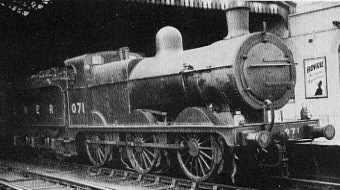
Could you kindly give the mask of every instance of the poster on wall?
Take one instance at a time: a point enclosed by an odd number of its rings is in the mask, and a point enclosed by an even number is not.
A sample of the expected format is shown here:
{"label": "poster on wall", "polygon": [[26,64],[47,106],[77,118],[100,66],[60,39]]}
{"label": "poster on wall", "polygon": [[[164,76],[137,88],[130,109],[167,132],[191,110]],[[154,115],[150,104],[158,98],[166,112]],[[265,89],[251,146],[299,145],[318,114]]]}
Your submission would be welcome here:
{"label": "poster on wall", "polygon": [[318,57],[320,58],[305,59],[304,62],[305,87],[305,94],[306,98],[324,98],[328,96],[327,85],[327,81],[326,62],[326,58],[324,57]]}

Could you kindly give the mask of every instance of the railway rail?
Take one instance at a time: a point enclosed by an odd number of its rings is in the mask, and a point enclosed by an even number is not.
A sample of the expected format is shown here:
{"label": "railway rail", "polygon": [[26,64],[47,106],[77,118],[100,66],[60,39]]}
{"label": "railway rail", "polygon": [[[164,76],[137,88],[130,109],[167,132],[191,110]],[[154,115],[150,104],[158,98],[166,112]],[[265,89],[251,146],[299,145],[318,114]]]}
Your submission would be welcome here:
{"label": "railway rail", "polygon": [[150,190],[154,189],[161,190],[171,189],[196,190],[200,189],[205,190],[229,190],[270,189],[303,190],[308,189],[312,190],[325,189],[340,189],[340,183],[337,182],[317,179],[317,180],[297,178],[285,178],[269,176],[262,176],[262,183],[261,187],[248,188],[223,184],[201,182],[197,183],[190,180],[153,174],[145,174],[143,175],[133,171],[127,171],[118,169],[106,168],[96,168],[91,166],[45,159],[41,161],[30,163],[16,162],[5,160],[0,160],[0,189],[17,190],[50,189],[67,190],[71,189],[88,190],[110,190],[114,189],[121,190],[127,189],[131,190],[136,189],[146,189]]}
{"label": "railway rail", "polygon": [[296,190],[307,190],[305,189],[312,190],[336,190],[340,189],[340,183],[331,181],[327,181],[327,179],[322,180],[318,179],[313,180],[313,179],[300,178],[290,177],[279,177],[267,176],[263,176],[263,184],[262,182],[263,187],[259,189],[275,189]]}
{"label": "railway rail", "polygon": [[10,189],[41,189],[63,189],[110,190],[115,189],[119,190],[130,189],[128,190],[139,189],[146,189],[150,190],[155,189],[159,190],[176,189],[187,190],[185,189],[196,190],[200,189],[205,190],[250,190],[254,188],[247,188],[229,185],[201,182],[202,183],[197,183],[190,180],[151,174],[145,174],[143,175],[133,171],[126,171],[117,169],[105,168],[96,168],[92,166],[46,160],[33,163],[22,163],[0,160],[0,171],[4,171],[3,174],[12,177],[4,177],[0,175],[0,184],[3,182]]}
{"label": "railway rail", "polygon": [[285,183],[290,183],[297,187],[306,189],[307,188],[311,190],[318,189],[329,189],[327,190],[336,189],[340,189],[340,183],[328,182],[324,181],[312,180],[305,179],[291,178],[285,178],[287,179],[282,179],[287,182]]}
{"label": "railway rail", "polygon": [[[58,177],[50,175],[43,174],[43,171],[39,172],[34,171],[30,171],[27,169],[20,169],[13,167],[7,166],[1,162],[0,171],[0,188],[8,190],[33,190],[37,189],[62,190],[75,190],[73,189],[80,190],[112,190],[111,188],[107,188],[100,186],[92,184],[86,183],[80,181]],[[56,169],[55,173],[59,172]]]}

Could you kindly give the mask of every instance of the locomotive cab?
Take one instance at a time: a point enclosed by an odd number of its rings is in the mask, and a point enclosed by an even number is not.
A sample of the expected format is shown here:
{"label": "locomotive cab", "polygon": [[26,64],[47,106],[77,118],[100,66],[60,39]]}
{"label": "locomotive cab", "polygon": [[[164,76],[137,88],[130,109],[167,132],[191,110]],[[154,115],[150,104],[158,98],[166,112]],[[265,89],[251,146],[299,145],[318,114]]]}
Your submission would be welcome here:
{"label": "locomotive cab", "polygon": [[[64,65],[74,67],[77,72],[77,75],[73,81],[68,92],[70,105],[69,104],[70,116],[70,126],[104,125],[111,124],[117,124],[130,112],[129,105],[127,83],[129,73],[138,60],[142,58],[139,54],[129,52],[128,48],[122,48],[117,51],[110,51],[88,54],[66,60]],[[112,102],[115,98],[117,101]]]}
{"label": "locomotive cab", "polygon": [[[124,60],[129,60],[138,58],[142,57],[138,54],[130,52],[127,47],[123,47],[116,51],[110,51],[87,54],[69,59],[65,60],[65,66],[73,67],[77,74],[75,77],[73,82],[74,88],[82,88],[86,87],[88,83],[94,80],[95,78],[99,78],[98,73],[99,72],[95,73],[94,69],[109,63],[118,62]],[[111,73],[111,75],[116,75],[114,74],[121,75],[118,73]],[[108,75],[109,72],[101,72]]]}

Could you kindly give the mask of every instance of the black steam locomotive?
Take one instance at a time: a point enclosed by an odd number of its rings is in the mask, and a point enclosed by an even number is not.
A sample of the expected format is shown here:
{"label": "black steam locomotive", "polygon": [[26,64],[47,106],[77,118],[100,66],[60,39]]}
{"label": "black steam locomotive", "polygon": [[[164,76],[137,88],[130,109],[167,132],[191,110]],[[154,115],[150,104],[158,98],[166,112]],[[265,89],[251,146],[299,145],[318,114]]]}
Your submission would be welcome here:
{"label": "black steam locomotive", "polygon": [[236,171],[235,152],[240,149],[248,150],[260,148],[262,150],[272,146],[267,154],[278,154],[274,163],[266,163],[266,159],[259,159],[257,164],[264,166],[287,166],[285,143],[289,141],[312,140],[318,137],[334,138],[334,126],[320,127],[318,120],[300,120],[288,122],[274,122],[274,110],[283,107],[289,100],[294,91],[296,76],[292,52],[288,48],[278,37],[265,31],[249,34],[248,27],[249,8],[243,5],[239,6],[231,6],[227,11],[228,27],[229,33],[226,38],[208,46],[184,51],[180,32],[172,27],[161,28],[156,37],[157,52],[155,57],[145,58],[136,53],[129,52],[128,48],[122,48],[117,51],[111,51],[88,54],[66,60],[64,69],[51,69],[32,76],[23,87],[17,90],[12,97],[13,107],[10,125],[15,145],[28,145],[35,148],[53,150],[58,156],[72,156],[85,152],[92,163],[98,167],[110,161],[113,155],[119,155],[121,162],[141,173],[146,173],[165,165],[169,166],[174,161],[169,158],[170,153],[177,155],[178,162],[185,174],[193,180],[202,181],[209,179],[228,165],[230,177],[234,177]]}

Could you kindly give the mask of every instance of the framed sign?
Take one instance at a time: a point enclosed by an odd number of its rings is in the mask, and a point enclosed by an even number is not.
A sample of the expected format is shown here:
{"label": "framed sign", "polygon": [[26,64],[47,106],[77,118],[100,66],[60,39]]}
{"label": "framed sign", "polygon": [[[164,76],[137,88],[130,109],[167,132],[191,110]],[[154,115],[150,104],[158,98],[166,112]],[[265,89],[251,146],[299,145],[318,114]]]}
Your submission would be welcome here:
{"label": "framed sign", "polygon": [[305,97],[308,98],[326,98],[328,95],[327,77],[326,66],[326,57],[318,57],[320,58],[305,59],[304,62],[304,66],[305,86]]}

